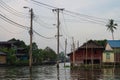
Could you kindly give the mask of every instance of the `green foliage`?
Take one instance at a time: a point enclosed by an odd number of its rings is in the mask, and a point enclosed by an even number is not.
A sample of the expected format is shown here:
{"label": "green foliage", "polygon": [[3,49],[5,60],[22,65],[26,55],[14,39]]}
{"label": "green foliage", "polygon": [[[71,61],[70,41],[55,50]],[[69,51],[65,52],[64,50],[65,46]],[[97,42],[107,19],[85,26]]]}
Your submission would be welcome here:
{"label": "green foliage", "polygon": [[9,64],[13,64],[17,62],[17,59],[15,54],[15,50],[13,49],[1,48],[0,47],[0,51],[5,52],[3,53],[7,53],[7,63]]}
{"label": "green foliage", "polygon": [[51,49],[52,48],[47,47],[43,50],[44,55],[43,53],[44,57],[44,60],[52,61],[56,61],[57,57],[56,53]]}
{"label": "green foliage", "polygon": [[113,19],[110,19],[108,24],[106,26],[108,31],[109,30],[112,34],[112,38],[114,41],[114,34],[113,36],[114,30],[118,29],[115,27],[118,26],[116,23],[115,24]]}
{"label": "green foliage", "polygon": [[[7,53],[7,63],[10,64],[16,64],[14,65],[18,64],[16,65],[23,64],[28,64],[28,61],[30,60],[21,60],[17,59],[16,54],[16,49],[19,48],[24,48],[27,50],[24,52],[29,53],[30,46],[25,44],[24,41],[18,40],[20,39],[16,40],[15,38],[12,39],[7,42],[13,43],[11,44],[14,44],[14,47],[8,48],[10,49],[6,48],[0,48],[0,52],[1,51],[5,53]],[[36,43],[34,41],[32,44],[32,53],[33,63],[37,64],[35,63],[39,64],[43,62],[48,61],[46,62],[56,61],[57,57],[56,52],[55,54],[55,50],[54,52],[51,48],[47,47],[44,49],[38,49],[38,47]]]}
{"label": "green foliage", "polygon": [[25,43],[23,43],[25,42],[18,39],[17,41],[15,38],[12,39],[7,42],[13,42],[15,46],[25,48],[27,47]]}
{"label": "green foliage", "polygon": [[51,49],[52,48],[47,47],[44,49],[37,49],[33,50],[33,56],[32,54],[33,58],[33,62],[36,63],[41,63],[45,61],[49,62],[54,61],[56,61],[57,57],[56,53]]}
{"label": "green foliage", "polygon": [[64,52],[61,52],[59,55],[59,60],[63,62],[64,62],[64,59],[66,59]]}
{"label": "green foliage", "polygon": [[96,43],[104,47],[106,46],[107,40],[105,39],[103,40],[94,40]]}

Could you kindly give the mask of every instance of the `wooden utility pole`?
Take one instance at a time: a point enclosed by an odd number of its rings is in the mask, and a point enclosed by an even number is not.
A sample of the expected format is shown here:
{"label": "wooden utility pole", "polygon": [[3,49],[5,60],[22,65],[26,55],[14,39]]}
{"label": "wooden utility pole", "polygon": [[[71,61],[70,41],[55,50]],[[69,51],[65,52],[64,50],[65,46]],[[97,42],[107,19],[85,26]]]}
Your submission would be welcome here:
{"label": "wooden utility pole", "polygon": [[73,44],[73,67],[75,64],[75,45],[74,38],[72,36]]}
{"label": "wooden utility pole", "polygon": [[87,45],[87,41],[86,44],[86,68],[87,66],[87,49],[88,51]]}
{"label": "wooden utility pole", "polygon": [[79,40],[77,43],[77,48],[79,48]]}
{"label": "wooden utility pole", "polygon": [[59,17],[59,12],[62,11],[63,11],[63,9],[57,8],[58,9],[54,9],[52,10],[57,12],[57,56],[58,54],[57,59],[57,68],[59,68],[59,39],[60,35],[59,28],[60,24]]}
{"label": "wooden utility pole", "polygon": [[65,52],[64,63],[64,68],[65,66],[66,60],[66,56],[67,44],[67,38],[65,41]]}
{"label": "wooden utility pole", "polygon": [[30,71],[32,68],[32,43],[33,31],[32,25],[33,17],[33,9],[31,7],[30,12],[30,32],[29,30],[30,34],[30,46],[29,57],[29,61]]}

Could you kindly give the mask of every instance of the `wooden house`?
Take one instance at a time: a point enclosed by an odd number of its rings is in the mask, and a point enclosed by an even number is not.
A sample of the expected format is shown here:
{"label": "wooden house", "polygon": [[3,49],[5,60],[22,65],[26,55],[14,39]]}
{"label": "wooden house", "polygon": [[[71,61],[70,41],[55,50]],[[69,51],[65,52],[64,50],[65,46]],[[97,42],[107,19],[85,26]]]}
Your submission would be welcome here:
{"label": "wooden house", "polygon": [[120,63],[120,40],[108,40],[106,45],[105,50],[103,53],[103,63]]}
{"label": "wooden house", "polygon": [[99,45],[95,42],[91,40],[85,43],[76,50],[74,51],[76,52],[72,52],[69,54],[68,55],[70,58],[70,62],[76,64],[76,65],[85,64],[100,64],[102,61],[102,54],[104,50],[104,47],[100,45]]}
{"label": "wooden house", "polygon": [[17,48],[16,53],[16,58],[20,60],[28,60],[28,56],[27,52],[25,48]]}
{"label": "wooden house", "polygon": [[[5,49],[3,48],[10,49],[14,49],[15,51],[16,58],[19,60],[28,60],[28,54],[26,49],[24,48],[19,48],[21,47],[14,45],[18,42],[12,41],[3,41],[1,42],[0,43],[0,48],[3,49],[1,48]],[[2,51],[1,53],[3,53]],[[3,58],[3,55],[2,56]],[[5,58],[5,55],[4,56]]]}
{"label": "wooden house", "polygon": [[7,60],[6,53],[0,52],[0,64],[6,64]]}
{"label": "wooden house", "polygon": [[14,44],[6,41],[2,41],[1,43],[0,41],[0,48],[5,48],[10,49],[13,45]]}

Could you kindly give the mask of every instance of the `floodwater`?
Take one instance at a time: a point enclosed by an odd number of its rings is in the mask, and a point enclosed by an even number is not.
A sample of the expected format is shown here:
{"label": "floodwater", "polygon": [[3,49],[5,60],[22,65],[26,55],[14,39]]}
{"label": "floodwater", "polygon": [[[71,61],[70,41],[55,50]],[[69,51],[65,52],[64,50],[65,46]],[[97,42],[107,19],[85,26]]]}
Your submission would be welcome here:
{"label": "floodwater", "polygon": [[[110,69],[94,70],[70,70],[70,68],[69,67],[65,68],[64,69],[64,64],[62,63],[60,63],[60,67],[59,70],[57,70],[56,65],[44,66],[34,66],[32,67],[32,71],[30,74],[29,68],[28,66],[24,67],[0,67],[0,80],[120,80],[120,69]],[[69,63],[66,64],[69,65]]]}

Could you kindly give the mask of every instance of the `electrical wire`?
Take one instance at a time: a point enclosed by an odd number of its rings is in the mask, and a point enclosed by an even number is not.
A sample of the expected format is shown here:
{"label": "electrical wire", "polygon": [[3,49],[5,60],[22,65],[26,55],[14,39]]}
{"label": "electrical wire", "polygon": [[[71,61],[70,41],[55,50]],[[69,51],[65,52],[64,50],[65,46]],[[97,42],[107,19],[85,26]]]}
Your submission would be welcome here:
{"label": "electrical wire", "polygon": [[13,25],[18,26],[21,28],[26,29],[27,29],[28,31],[29,27],[22,25],[11,20],[1,14],[0,13],[0,18],[9,23]]}
{"label": "electrical wire", "polygon": [[34,0],[30,0],[33,2],[39,4],[40,7],[41,5],[45,6],[49,9],[52,10],[50,9],[57,8],[57,7],[52,6],[41,2]]}
{"label": "electrical wire", "polygon": [[[66,31],[63,29],[63,31],[68,38],[72,38],[69,36],[69,32],[68,32],[67,24],[66,23],[65,17],[64,14],[62,13],[62,16],[63,16],[63,23],[64,23],[64,28],[66,28]],[[66,32],[67,32],[67,33]]]}
{"label": "electrical wire", "polygon": [[[67,10],[63,10],[67,13],[69,13],[73,15],[78,16],[85,18],[88,18],[83,20],[85,20],[89,22],[95,23],[98,24],[106,23],[106,21],[107,19],[100,18],[92,16],[82,14],[74,12]],[[35,0],[31,0],[31,1],[39,4],[50,8],[52,10],[54,8],[58,8],[53,6],[40,2]]]}
{"label": "electrical wire", "polygon": [[44,38],[47,39],[55,39],[55,37],[46,37],[41,35],[37,32],[34,30],[32,31],[39,36]]}
{"label": "electrical wire", "polygon": [[63,14],[68,15],[74,18],[79,18],[77,19],[89,22],[96,24],[105,25],[105,23],[103,23],[90,19],[86,19],[83,17],[71,14],[65,13]]}
{"label": "electrical wire", "polygon": [[56,29],[56,27],[47,27],[51,25],[49,25],[39,18],[40,19],[33,19],[34,21],[35,22],[41,26],[42,27],[49,29]]}
{"label": "electrical wire", "polygon": [[0,2],[0,6],[5,10],[10,13],[18,17],[20,17],[25,18],[23,17],[28,16],[30,15],[20,12],[19,12],[11,7],[7,4],[1,0]]}
{"label": "electrical wire", "polygon": [[[5,21],[20,28],[28,30],[31,29],[29,27],[22,25],[11,20],[1,14],[0,13],[0,18]],[[34,30],[32,31],[39,36],[40,36],[46,39],[54,39],[54,37],[46,37],[41,35],[37,32]]]}
{"label": "electrical wire", "polygon": [[23,31],[19,32],[14,32],[10,31],[4,27],[0,25],[1,29],[3,29],[7,32],[11,33],[12,34],[18,34],[23,33]]}

